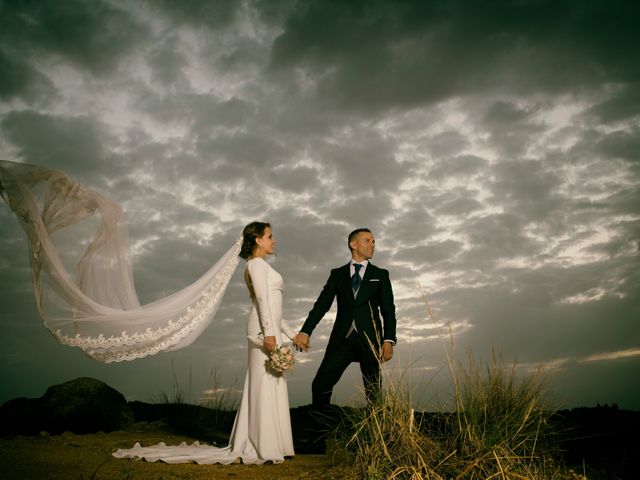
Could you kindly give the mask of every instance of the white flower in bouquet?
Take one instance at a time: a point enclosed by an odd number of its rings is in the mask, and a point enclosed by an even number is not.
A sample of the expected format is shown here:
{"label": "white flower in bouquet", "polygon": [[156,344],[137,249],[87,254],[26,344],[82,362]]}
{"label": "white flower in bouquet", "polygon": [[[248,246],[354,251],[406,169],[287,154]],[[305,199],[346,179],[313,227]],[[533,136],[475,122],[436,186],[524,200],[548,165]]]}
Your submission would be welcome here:
{"label": "white flower in bouquet", "polygon": [[295,357],[294,352],[289,345],[285,345],[281,346],[277,346],[268,356],[266,363],[267,368],[278,374],[283,374],[293,369],[295,362]]}

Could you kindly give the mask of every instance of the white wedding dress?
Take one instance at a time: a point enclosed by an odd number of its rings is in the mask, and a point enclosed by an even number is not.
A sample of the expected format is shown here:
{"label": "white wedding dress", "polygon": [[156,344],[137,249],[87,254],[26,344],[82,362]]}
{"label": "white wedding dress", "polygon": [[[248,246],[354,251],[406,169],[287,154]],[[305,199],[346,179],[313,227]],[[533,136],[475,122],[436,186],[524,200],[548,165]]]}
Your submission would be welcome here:
{"label": "white wedding dress", "polygon": [[245,464],[282,463],[285,457],[294,456],[294,451],[290,418],[287,385],[285,377],[271,372],[266,368],[267,357],[262,346],[263,336],[275,336],[279,345],[283,343],[283,334],[292,339],[295,334],[282,319],[282,301],[283,281],[282,276],[260,257],[248,260],[244,278],[251,294],[252,306],[246,330],[248,341],[248,364],[241,403],[237,413],[228,446],[221,448],[199,443],[168,446],[163,443],[143,448],[138,442],[130,449],[119,449],[112,455],[119,458],[143,458],[148,461],[162,461],[167,463],[230,464],[239,460]]}

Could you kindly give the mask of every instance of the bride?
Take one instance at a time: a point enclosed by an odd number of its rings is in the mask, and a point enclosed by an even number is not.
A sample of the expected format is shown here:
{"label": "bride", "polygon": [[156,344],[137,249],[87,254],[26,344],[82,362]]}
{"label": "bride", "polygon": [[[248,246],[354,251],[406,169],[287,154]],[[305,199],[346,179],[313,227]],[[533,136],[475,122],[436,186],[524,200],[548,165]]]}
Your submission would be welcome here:
{"label": "bride", "polygon": [[237,413],[228,446],[223,448],[197,444],[190,445],[167,446],[163,443],[149,447],[142,447],[137,443],[132,449],[119,449],[113,455],[119,458],[143,458],[149,461],[161,460],[167,463],[195,462],[201,464],[221,463],[228,464],[239,460],[246,464],[281,463],[286,458],[294,455],[286,380],[283,375],[272,373],[266,366],[266,352],[272,352],[277,345],[282,343],[283,333],[293,341],[296,335],[282,319],[282,300],[283,278],[264,259],[273,253],[276,243],[269,223],[254,222],[244,227],[240,258],[248,259],[244,277],[253,304],[246,329],[248,340],[248,365],[240,407]]}
{"label": "bride", "polygon": [[[137,443],[133,448],[114,452],[115,457],[137,457],[168,462],[231,463],[239,460],[248,464],[277,463],[294,454],[285,377],[266,369],[267,354],[283,341],[283,333],[297,343],[293,333],[282,320],[282,278],[264,259],[274,252],[276,243],[269,223],[254,222],[246,226],[241,237],[213,266],[192,284],[166,297],[141,306],[133,280],[132,261],[122,220],[123,209],[110,199],[81,185],[62,172],[38,166],[0,160],[0,196],[15,214],[27,237],[36,305],[45,326],[58,342],[81,349],[87,356],[105,363],[128,361],[188,346],[206,329],[216,312],[240,258],[248,260],[244,275],[253,305],[247,326],[248,348],[248,365],[242,399],[227,448],[220,448],[197,444],[192,445],[140,447]],[[82,239],[87,232],[91,234],[89,242],[77,242]],[[98,225],[84,222],[97,217]]]}

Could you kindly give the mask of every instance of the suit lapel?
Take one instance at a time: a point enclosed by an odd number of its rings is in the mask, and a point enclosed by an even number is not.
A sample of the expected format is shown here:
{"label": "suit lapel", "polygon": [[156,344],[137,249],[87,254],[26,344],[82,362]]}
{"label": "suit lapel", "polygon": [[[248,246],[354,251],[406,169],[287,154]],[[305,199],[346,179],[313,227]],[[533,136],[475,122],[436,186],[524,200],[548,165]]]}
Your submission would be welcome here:
{"label": "suit lapel", "polygon": [[344,285],[343,288],[349,291],[351,297],[353,298],[353,291],[351,287],[350,264],[351,263],[347,263],[346,265],[342,267],[342,268],[344,272],[340,274],[340,280],[343,285]]}

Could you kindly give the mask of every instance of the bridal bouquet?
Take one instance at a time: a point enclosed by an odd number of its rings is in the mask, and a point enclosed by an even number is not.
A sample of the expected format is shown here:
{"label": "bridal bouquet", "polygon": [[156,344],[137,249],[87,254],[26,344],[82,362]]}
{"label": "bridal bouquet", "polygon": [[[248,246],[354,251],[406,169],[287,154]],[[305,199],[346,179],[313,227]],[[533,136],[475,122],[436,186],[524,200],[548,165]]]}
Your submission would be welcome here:
{"label": "bridal bouquet", "polygon": [[278,374],[283,374],[293,369],[295,361],[294,352],[291,347],[287,345],[276,346],[275,350],[269,354],[266,363],[267,368]]}

